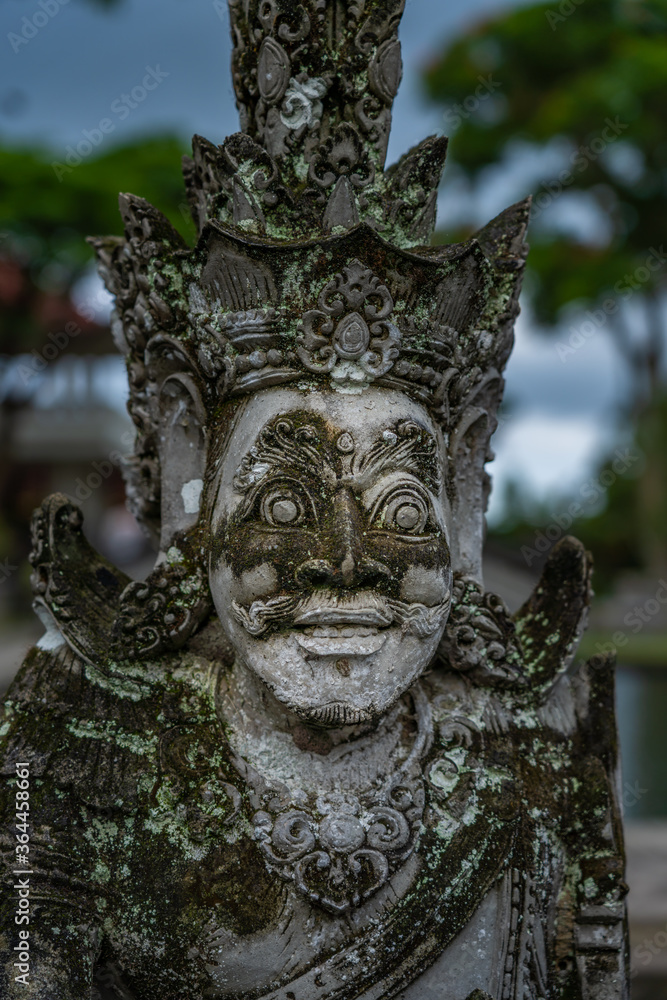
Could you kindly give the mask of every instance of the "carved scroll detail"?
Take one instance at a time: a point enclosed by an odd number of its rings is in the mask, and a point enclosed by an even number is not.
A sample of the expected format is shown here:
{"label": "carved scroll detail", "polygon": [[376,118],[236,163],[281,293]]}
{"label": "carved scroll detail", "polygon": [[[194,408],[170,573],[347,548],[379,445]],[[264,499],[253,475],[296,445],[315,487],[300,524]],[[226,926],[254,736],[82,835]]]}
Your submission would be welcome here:
{"label": "carved scroll detail", "polygon": [[366,382],[386,374],[392,367],[398,356],[402,338],[399,329],[389,319],[395,304],[385,284],[358,260],[353,260],[350,265],[332,279],[322,290],[318,299],[319,309],[305,312],[297,353],[304,366],[310,371],[320,374],[329,373],[334,382]]}

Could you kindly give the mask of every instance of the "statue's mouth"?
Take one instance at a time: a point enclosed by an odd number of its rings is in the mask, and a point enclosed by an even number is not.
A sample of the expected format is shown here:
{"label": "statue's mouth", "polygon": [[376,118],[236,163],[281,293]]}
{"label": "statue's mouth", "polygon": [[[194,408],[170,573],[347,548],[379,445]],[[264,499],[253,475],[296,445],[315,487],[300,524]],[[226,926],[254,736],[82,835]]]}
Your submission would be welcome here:
{"label": "statue's mouth", "polygon": [[353,624],[348,621],[340,622],[340,616],[337,624],[320,625],[298,629],[295,634],[298,643],[310,656],[367,656],[378,652],[387,640],[386,624],[381,632],[375,625],[365,624]]}
{"label": "statue's mouth", "polygon": [[[232,600],[232,611],[236,619],[251,635],[259,637],[272,631],[286,631],[297,634],[298,641],[303,645],[317,641],[321,649],[326,642],[331,651],[322,655],[369,655],[359,650],[368,647],[369,652],[377,651],[386,640],[390,625],[400,625],[401,633],[426,638],[441,630],[449,610],[450,596],[448,591],[441,604],[430,606],[390,598],[368,591],[343,596],[330,591],[321,591],[302,598],[289,595],[280,595],[275,598],[256,600],[248,608]],[[336,629],[335,633],[312,633],[315,628]],[[374,630],[370,634],[362,630]]]}
{"label": "statue's mouth", "polygon": [[314,606],[295,614],[294,624],[303,627],[318,625],[349,626],[380,628],[388,627],[392,622],[394,618],[390,611],[379,607],[348,607],[344,605],[334,606]]}

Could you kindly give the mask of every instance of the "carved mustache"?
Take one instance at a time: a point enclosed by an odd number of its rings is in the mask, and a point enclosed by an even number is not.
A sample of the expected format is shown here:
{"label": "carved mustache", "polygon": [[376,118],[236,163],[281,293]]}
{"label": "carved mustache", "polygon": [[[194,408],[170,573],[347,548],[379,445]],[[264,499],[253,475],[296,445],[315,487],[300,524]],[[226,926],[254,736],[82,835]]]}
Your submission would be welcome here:
{"label": "carved mustache", "polygon": [[400,624],[402,633],[426,638],[438,631],[449,612],[451,597],[449,592],[442,603],[431,607],[418,603],[410,603],[392,599],[367,591],[351,596],[342,597],[331,591],[322,591],[304,598],[293,596],[280,596],[264,600],[256,600],[247,608],[232,600],[232,610],[236,619],[253,637],[292,627],[307,627],[315,625],[354,625],[387,628],[393,624]]}

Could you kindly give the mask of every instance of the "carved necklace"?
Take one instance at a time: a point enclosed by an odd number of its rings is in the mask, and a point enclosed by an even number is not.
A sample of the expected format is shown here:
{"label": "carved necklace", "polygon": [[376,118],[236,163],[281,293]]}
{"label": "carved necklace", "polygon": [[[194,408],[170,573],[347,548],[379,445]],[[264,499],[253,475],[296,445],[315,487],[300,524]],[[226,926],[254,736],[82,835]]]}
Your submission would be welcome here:
{"label": "carved necklace", "polygon": [[[235,764],[249,786],[254,813],[251,819],[255,836],[270,871],[291,883],[298,892],[331,913],[340,914],[361,904],[381,888],[416,849],[426,803],[421,763],[432,742],[432,720],[429,702],[421,686],[417,683],[393,710],[378,731],[334,749],[324,760],[331,769],[330,780],[314,794],[261,773],[261,765],[250,764],[246,756],[235,755]],[[412,723],[412,731],[405,735],[408,722]]]}

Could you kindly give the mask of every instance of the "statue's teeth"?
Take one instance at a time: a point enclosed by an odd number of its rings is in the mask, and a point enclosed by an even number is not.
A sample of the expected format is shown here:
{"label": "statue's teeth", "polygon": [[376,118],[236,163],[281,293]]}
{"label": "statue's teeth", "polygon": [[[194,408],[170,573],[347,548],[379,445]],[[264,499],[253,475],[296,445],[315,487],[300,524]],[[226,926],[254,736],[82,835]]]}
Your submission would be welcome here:
{"label": "statue's teeth", "polygon": [[315,638],[362,637],[367,637],[377,634],[378,629],[372,626],[352,625],[344,625],[338,626],[328,625],[326,626],[317,626],[304,630],[306,634]]}

